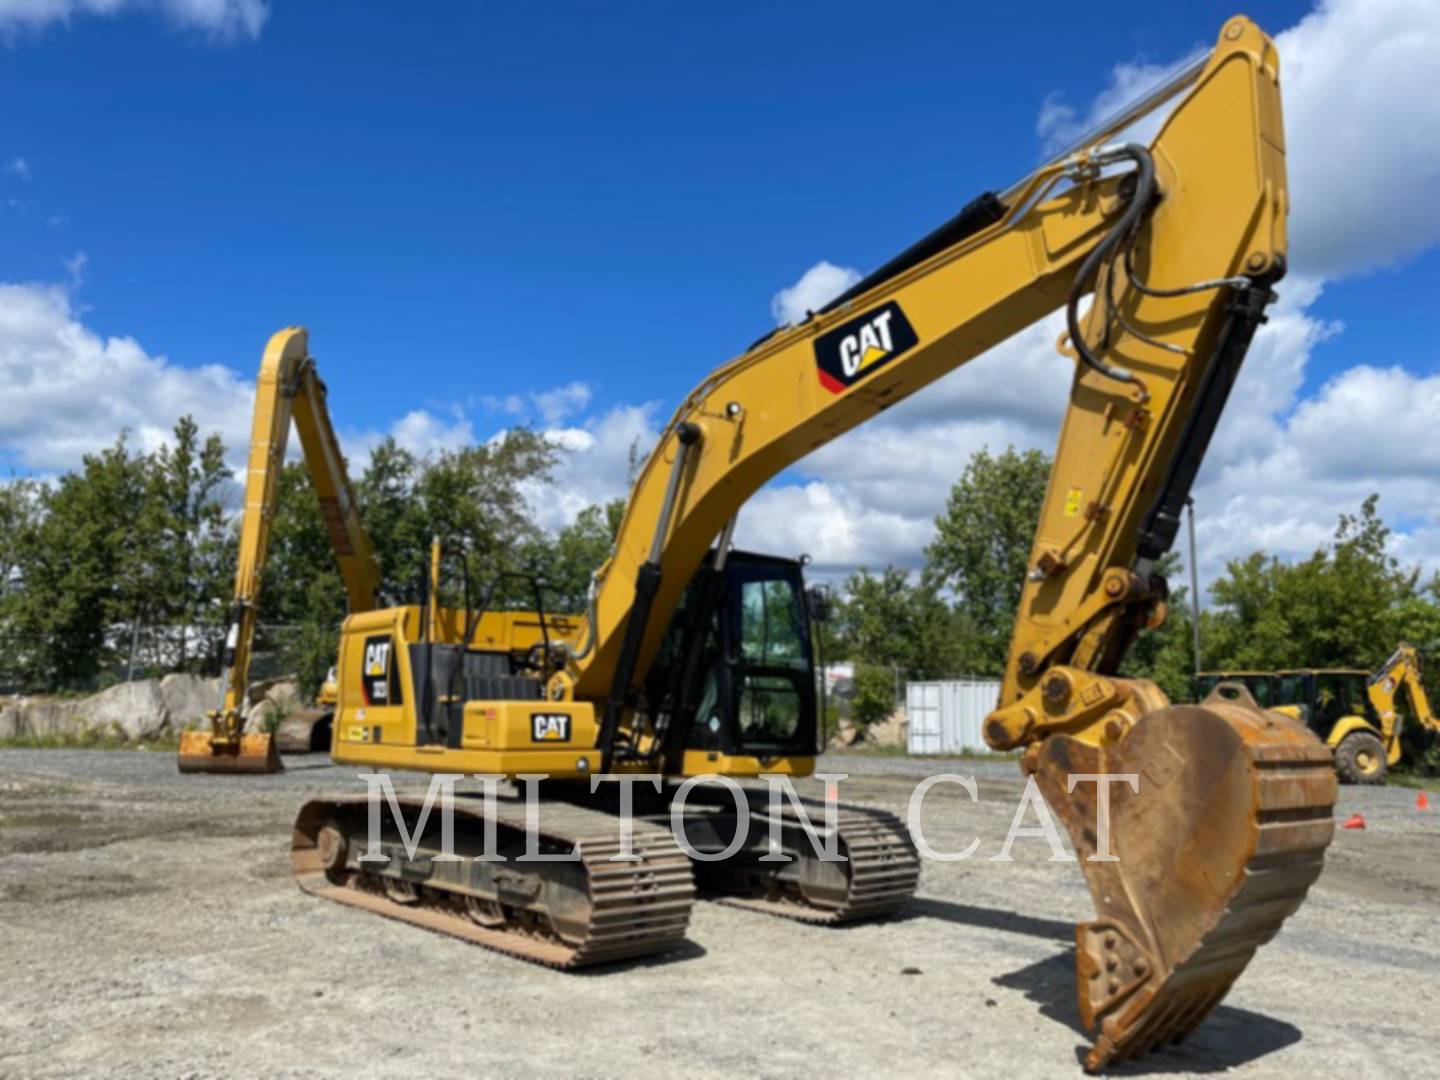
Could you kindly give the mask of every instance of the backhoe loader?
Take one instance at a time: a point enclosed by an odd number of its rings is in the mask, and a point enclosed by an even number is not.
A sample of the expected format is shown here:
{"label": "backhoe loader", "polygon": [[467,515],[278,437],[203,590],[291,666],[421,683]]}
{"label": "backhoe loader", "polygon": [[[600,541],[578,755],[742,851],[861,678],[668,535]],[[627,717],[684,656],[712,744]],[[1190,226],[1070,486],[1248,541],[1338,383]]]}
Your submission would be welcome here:
{"label": "backhoe loader", "polygon": [[1402,691],[1408,697],[1409,715],[1421,731],[1440,734],[1440,719],[1433,713],[1422,681],[1419,654],[1414,647],[1403,642],[1376,672],[1339,668],[1286,670],[1272,673],[1202,673],[1197,682],[1203,690],[1224,682],[1242,682],[1259,703],[1307,724],[1333,751],[1336,772],[1343,783],[1381,784],[1389,768],[1401,763],[1408,735],[1396,702]]}
{"label": "backhoe loader", "polygon": [[[831,822],[808,821],[802,805],[694,780],[810,775],[815,765],[817,729],[811,629],[800,562],[733,549],[737,515],[753,492],[795,462],[1055,310],[1066,315],[1058,349],[1075,363],[1069,398],[997,704],[983,729],[992,748],[1013,750],[1068,829],[1099,914],[1076,929],[1080,1013],[1096,1041],[1085,1062],[1091,1070],[1184,1037],[1217,1005],[1254,953],[1302,902],[1332,837],[1336,782],[1327,748],[1299,722],[1261,710],[1245,694],[1174,706],[1153,683],[1115,674],[1138,632],[1164,622],[1167,585],[1157,571],[1248,347],[1285,269],[1287,196],[1277,50],[1251,21],[1233,18],[1210,53],[1005,191],[987,193],[799,324],[773,331],[704,378],[679,406],[633,484],[610,559],[596,572],[585,613],[566,631],[544,609],[542,582],[532,579],[533,611],[496,611],[458,559],[463,605],[439,604],[441,559],[433,557],[426,603],[383,609],[354,606],[342,629],[332,758],[367,769],[547,779],[528,788],[534,806],[488,795],[458,798],[448,826],[421,799],[398,794],[381,824],[378,800],[336,796],[307,801],[295,821],[291,865],[306,891],[564,969],[673,948],[685,935],[697,883],[729,904],[822,924],[886,915],[904,905],[918,882],[917,852],[901,822],[884,812],[841,806]],[[1097,846],[1098,775],[1116,776],[1109,788],[1111,862]],[[1162,107],[1171,107],[1150,144],[1109,141]],[[288,330],[269,347],[304,359],[304,331]],[[631,777],[636,814],[620,813]],[[843,857],[820,858],[817,836]]]}

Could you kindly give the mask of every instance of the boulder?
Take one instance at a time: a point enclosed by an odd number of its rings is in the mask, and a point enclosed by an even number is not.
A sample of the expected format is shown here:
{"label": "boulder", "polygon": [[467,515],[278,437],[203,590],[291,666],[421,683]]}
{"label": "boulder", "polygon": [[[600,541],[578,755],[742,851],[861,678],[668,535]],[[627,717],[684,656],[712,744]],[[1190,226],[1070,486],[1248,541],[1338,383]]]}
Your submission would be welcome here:
{"label": "boulder", "polygon": [[151,678],[117,685],[73,704],[77,707],[76,718],[92,729],[121,732],[130,740],[158,737],[169,728],[169,719],[159,681]]}
{"label": "boulder", "polygon": [[18,711],[15,735],[42,737],[58,735],[79,735],[91,730],[119,734],[130,740],[157,737],[168,729],[168,716],[158,680],[150,679],[120,684],[85,698],[71,699],[20,699],[14,707]]}
{"label": "boulder", "polygon": [[248,730],[267,731],[267,721],[273,718],[276,725],[287,717],[304,707],[298,684],[293,677],[282,677],[252,684],[247,693],[248,705],[245,712]]}
{"label": "boulder", "polygon": [[177,731],[203,724],[208,713],[219,706],[219,678],[209,678],[188,674],[170,674],[160,680],[160,690],[171,731]]}
{"label": "boulder", "polygon": [[[91,731],[120,735],[129,740],[148,739],[203,724],[207,713],[218,705],[219,679],[172,673],[160,680],[149,679],[120,684],[85,698],[17,698],[0,702],[0,740],[21,737],[79,736]],[[263,730],[271,715],[278,722],[303,707],[297,683],[291,677],[254,684],[247,695],[246,718],[251,730]]]}

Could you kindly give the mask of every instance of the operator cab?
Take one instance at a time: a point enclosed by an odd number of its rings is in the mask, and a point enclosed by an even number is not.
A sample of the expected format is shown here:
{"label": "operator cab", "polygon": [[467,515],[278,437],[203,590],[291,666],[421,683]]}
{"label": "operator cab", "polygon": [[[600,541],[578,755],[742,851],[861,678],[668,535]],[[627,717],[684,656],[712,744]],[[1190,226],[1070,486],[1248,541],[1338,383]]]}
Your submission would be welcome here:
{"label": "operator cab", "polygon": [[1261,708],[1270,708],[1283,702],[1276,696],[1277,675],[1273,672],[1240,671],[1228,672],[1201,672],[1195,678],[1195,701],[1204,701],[1215,688],[1222,683],[1241,683]]}
{"label": "operator cab", "polygon": [[740,551],[725,552],[721,569],[715,569],[716,553],[712,551],[690,582],[672,618],[646,683],[646,696],[668,757],[687,749],[718,755],[771,758],[814,755],[816,748],[816,686],[813,659],[810,610],[800,561]]}
{"label": "operator cab", "polygon": [[1373,723],[1367,692],[1369,673],[1355,669],[1305,669],[1281,671],[1277,676],[1275,706],[1298,706],[1300,719],[1321,738],[1328,740],[1331,731],[1339,721],[1348,716],[1359,716]]}

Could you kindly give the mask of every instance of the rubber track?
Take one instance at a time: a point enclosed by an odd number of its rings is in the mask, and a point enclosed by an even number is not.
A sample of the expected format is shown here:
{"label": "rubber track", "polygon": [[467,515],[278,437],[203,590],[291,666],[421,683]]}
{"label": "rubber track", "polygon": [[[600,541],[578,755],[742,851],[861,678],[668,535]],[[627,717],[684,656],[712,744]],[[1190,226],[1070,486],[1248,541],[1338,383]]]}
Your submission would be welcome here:
{"label": "rubber track", "polygon": [[[677,947],[685,938],[695,894],[690,861],[668,831],[636,820],[632,849],[640,861],[609,861],[621,848],[617,819],[608,814],[560,803],[540,804],[540,837],[566,848],[578,846],[591,904],[590,919],[580,940],[566,940],[553,933],[479,926],[452,905],[427,894],[416,904],[397,903],[382,893],[355,885],[358,875],[350,874],[347,884],[335,884],[327,878],[314,845],[314,834],[325,820],[340,812],[368,806],[367,796],[350,796],[307,802],[297,819],[292,846],[292,866],[299,886],[307,892],[474,943],[511,956],[558,969],[571,969],[661,953]],[[501,802],[496,821],[520,833],[525,830],[524,808]],[[460,799],[455,800],[456,829],[483,827],[483,815]],[[419,811],[423,800],[399,796],[399,803]],[[546,864],[518,864],[543,875]]]}

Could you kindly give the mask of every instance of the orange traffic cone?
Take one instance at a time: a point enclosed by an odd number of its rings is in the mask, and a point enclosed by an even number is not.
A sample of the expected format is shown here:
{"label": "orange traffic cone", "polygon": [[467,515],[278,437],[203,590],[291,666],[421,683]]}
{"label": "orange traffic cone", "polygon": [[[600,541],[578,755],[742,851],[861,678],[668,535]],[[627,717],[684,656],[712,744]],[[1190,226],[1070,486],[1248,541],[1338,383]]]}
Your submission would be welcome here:
{"label": "orange traffic cone", "polygon": [[1357,829],[1362,830],[1366,828],[1366,822],[1363,814],[1356,812],[1347,820],[1343,824],[1342,828],[1347,829]]}
{"label": "orange traffic cone", "polygon": [[1417,810],[1425,811],[1429,809],[1429,802],[1427,794],[1422,790],[1417,795],[1415,805]]}

